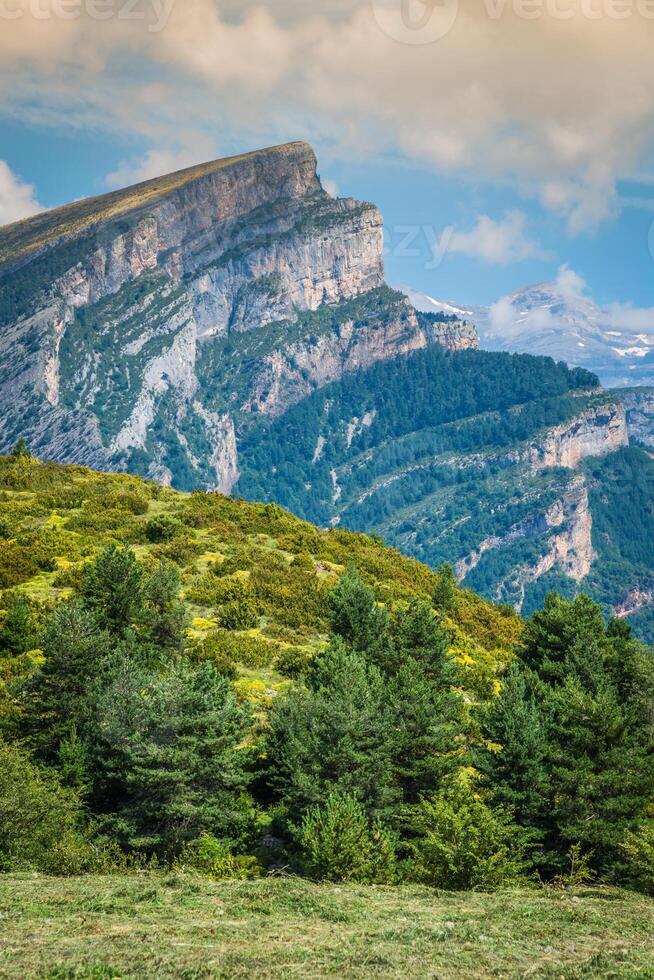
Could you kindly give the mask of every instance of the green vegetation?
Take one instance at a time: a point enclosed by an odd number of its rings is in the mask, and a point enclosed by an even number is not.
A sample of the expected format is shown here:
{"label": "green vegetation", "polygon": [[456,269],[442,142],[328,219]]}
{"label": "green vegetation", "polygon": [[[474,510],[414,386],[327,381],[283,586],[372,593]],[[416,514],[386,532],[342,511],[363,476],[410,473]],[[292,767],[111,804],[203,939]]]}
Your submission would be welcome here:
{"label": "green vegetation", "polygon": [[[254,969],[272,977],[294,967],[314,973],[369,971],[371,942],[381,974],[432,967],[475,975],[516,974],[530,956],[558,974],[623,976],[654,963],[654,947],[638,937],[651,906],[616,890],[617,885],[653,893],[654,819],[654,659],[622,620],[605,622],[600,607],[584,595],[570,601],[553,594],[528,622],[456,587],[450,565],[435,572],[367,537],[339,530],[320,531],[271,504],[250,504],[203,492],[185,495],[133,478],[38,462],[23,444],[0,462],[0,519],[5,540],[0,569],[8,582],[0,602],[0,867],[0,891],[10,885],[8,940],[0,959],[3,975],[49,970],[49,975],[213,975],[205,950],[219,947],[222,971]],[[274,959],[256,929],[260,915],[283,941],[283,953]],[[67,901],[53,917],[59,886],[19,874],[67,876]],[[135,940],[145,921],[157,927],[158,951]],[[216,903],[229,915],[229,937],[215,918]],[[75,908],[75,927],[52,931]],[[338,939],[320,931],[323,922],[339,924]],[[250,929],[245,944],[233,922]]]}
{"label": "green vegetation", "polygon": [[38,462],[22,443],[0,463],[0,517],[6,542],[0,565],[5,582],[0,625],[0,743],[9,777],[0,789],[2,867],[72,873],[156,862],[190,865],[215,876],[252,877],[281,866],[315,878],[385,883],[417,881],[443,888],[491,888],[536,876],[551,882],[565,875],[572,856],[590,878],[651,888],[646,866],[652,845],[654,667],[649,650],[634,641],[625,622],[605,623],[600,608],[583,595],[572,602],[552,595],[528,623],[456,587],[449,565],[436,573],[360,534],[315,529],[271,504],[251,504],[205,493],[186,495],[132,478]]}
{"label": "green vegetation", "polygon": [[[359,530],[379,529],[387,539],[399,538],[398,525],[404,528],[403,546],[417,532],[426,532],[422,520],[435,509],[441,532],[459,516],[431,499],[435,491],[444,492],[443,505],[452,489],[465,514],[469,503],[486,492],[484,485],[507,468],[500,450],[532,437],[544,428],[566,421],[586,406],[578,391],[596,383],[592,375],[543,358],[473,351],[451,353],[435,346],[394,362],[379,362],[367,371],[347,375],[288,410],[281,419],[259,427],[241,441],[240,463],[242,474],[237,490],[252,499],[273,499],[310,520],[326,525],[335,518]],[[439,548],[410,547],[414,554],[433,565],[457,556],[462,543],[439,536]],[[466,467],[452,466],[452,455],[477,454]],[[323,446],[318,458],[314,458],[318,444]]]}
{"label": "green vegetation", "polygon": [[354,978],[424,976],[481,978],[485,977],[604,978],[613,980],[651,976],[654,971],[651,899],[609,888],[568,888],[544,890],[503,890],[495,894],[439,892],[420,886],[322,885],[296,879],[223,882],[184,873],[150,874],[58,879],[29,875],[0,877],[0,909],[3,915],[0,972],[5,977],[161,978],[235,976],[269,978],[343,976]]}

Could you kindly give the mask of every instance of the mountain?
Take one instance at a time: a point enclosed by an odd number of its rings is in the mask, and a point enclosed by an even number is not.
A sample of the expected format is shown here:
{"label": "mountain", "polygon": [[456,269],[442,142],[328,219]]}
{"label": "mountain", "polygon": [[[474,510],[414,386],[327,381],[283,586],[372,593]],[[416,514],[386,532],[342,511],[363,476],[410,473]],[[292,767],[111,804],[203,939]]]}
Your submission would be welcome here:
{"label": "mountain", "polygon": [[[590,591],[609,612],[628,616],[643,635],[654,635],[654,520],[654,466],[646,447],[654,444],[654,397],[645,389],[627,388],[619,395],[601,390],[595,373],[541,356],[480,350],[476,323],[489,333],[483,310],[454,307],[388,288],[383,273],[381,216],[373,204],[332,198],[320,185],[315,154],[306,143],[292,143],[204,165],[43,214],[0,230],[0,451],[8,451],[21,436],[41,458],[140,475],[183,490],[207,489],[283,505],[316,524],[371,532],[434,567],[449,560],[461,582],[526,612],[539,605],[547,588]],[[549,293],[532,289],[530,309],[547,308]]]}
{"label": "mountain", "polygon": [[572,365],[584,367],[598,375],[602,383],[608,387],[617,387],[654,384],[654,318],[648,330],[630,325],[628,311],[602,309],[586,292],[585,285],[571,270],[563,269],[555,281],[533,285],[502,298],[491,307],[475,306],[460,307],[443,302],[404,286],[399,287],[411,300],[416,309],[426,312],[443,312],[469,318],[475,322],[484,349],[513,351],[547,355]]}
{"label": "mountain", "polygon": [[[247,428],[254,417],[280,414],[291,404],[346,372],[441,341],[438,328],[422,329],[407,299],[386,289],[382,265],[382,218],[374,205],[330,197],[321,187],[311,147],[295,143],[216,162],[37,216],[4,229],[0,234],[0,406],[0,448],[8,449],[21,433],[42,456],[118,470],[134,469],[166,482],[211,486],[229,492],[238,478],[235,425]],[[443,343],[457,346],[451,325],[442,325]]]}

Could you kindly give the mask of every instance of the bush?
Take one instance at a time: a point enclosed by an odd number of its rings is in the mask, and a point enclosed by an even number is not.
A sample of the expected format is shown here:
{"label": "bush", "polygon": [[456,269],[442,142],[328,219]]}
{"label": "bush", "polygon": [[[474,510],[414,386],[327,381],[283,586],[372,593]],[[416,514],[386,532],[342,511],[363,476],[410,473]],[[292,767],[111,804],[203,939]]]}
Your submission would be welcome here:
{"label": "bush", "polygon": [[259,613],[255,603],[250,599],[246,597],[231,601],[221,606],[218,611],[218,616],[219,624],[223,629],[234,630],[246,630],[254,628],[259,625]]}
{"label": "bush", "polygon": [[252,669],[269,666],[272,662],[280,648],[274,642],[261,639],[257,636],[239,635],[226,631],[214,631],[197,643],[203,659],[207,659],[217,664],[220,660],[227,660]]}
{"label": "bush", "polygon": [[635,831],[626,831],[622,849],[628,863],[628,872],[635,886],[648,895],[654,895],[654,819],[643,822]]}
{"label": "bush", "polygon": [[179,864],[186,867],[190,867],[218,880],[235,879],[254,879],[262,876],[264,870],[255,856],[249,855],[236,855],[232,853],[227,845],[209,833],[202,835],[196,840],[185,845],[180,856]]}
{"label": "bush", "polygon": [[20,870],[35,870],[51,874],[76,874],[91,868],[94,862],[95,852],[83,830],[81,805],[78,795],[71,789],[64,788],[54,774],[35,765],[27,753],[18,747],[0,742],[0,871]]}
{"label": "bush", "polygon": [[414,859],[410,867],[410,875],[417,880],[435,887],[453,890],[491,890],[517,878],[522,868],[521,857],[523,846],[519,833],[502,811],[492,809],[467,786],[457,786],[422,801],[414,807],[409,822],[410,828],[419,837],[413,844]]}
{"label": "bush", "polygon": [[298,679],[308,669],[314,657],[314,652],[301,647],[294,646],[283,649],[277,658],[276,664],[277,668],[282,675],[291,679]]}
{"label": "bush", "polygon": [[170,515],[162,514],[151,518],[146,522],[145,529],[146,538],[151,543],[168,543],[184,531],[184,526],[178,519]]}
{"label": "bush", "polygon": [[395,877],[395,851],[393,839],[379,823],[370,824],[362,807],[352,795],[333,792],[328,796],[324,805],[310,808],[304,816],[299,833],[299,842],[309,875],[317,880],[350,881],[362,883],[391,883]]}

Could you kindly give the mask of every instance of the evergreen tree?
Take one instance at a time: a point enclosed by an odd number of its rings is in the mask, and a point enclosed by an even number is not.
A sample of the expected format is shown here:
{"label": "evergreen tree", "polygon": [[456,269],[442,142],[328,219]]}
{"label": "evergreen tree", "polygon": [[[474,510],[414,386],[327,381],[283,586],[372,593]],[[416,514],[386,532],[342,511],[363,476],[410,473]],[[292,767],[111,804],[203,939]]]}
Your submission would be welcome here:
{"label": "evergreen tree", "polygon": [[392,717],[388,704],[384,677],[376,667],[367,663],[362,655],[351,651],[341,642],[335,642],[328,651],[315,660],[307,678],[307,687],[295,687],[287,696],[276,701],[270,717],[270,730],[266,744],[269,778],[273,790],[283,804],[291,824],[297,827],[308,807],[320,804],[330,791],[351,795],[363,805],[369,815],[383,817],[398,797],[397,790],[393,787],[392,742]]}
{"label": "evergreen tree", "polygon": [[156,672],[145,668],[125,657],[114,665],[114,676],[99,698],[95,714],[97,730],[92,750],[99,776],[94,795],[94,805],[107,814],[105,823],[126,847],[170,857],[179,853],[183,845],[208,833],[231,844],[238,840],[248,820],[245,765],[247,754],[241,746],[249,719],[248,710],[239,704],[228,683],[208,662],[195,667],[182,659],[163,665]]}
{"label": "evergreen tree", "polygon": [[392,719],[391,746],[394,781],[401,790],[404,803],[413,804],[425,793],[437,791],[444,777],[462,764],[461,754],[463,743],[460,738],[461,724],[459,699],[447,684],[443,685],[425,674],[424,665],[413,659],[408,659],[388,684],[388,701]]}
{"label": "evergreen tree", "polygon": [[146,639],[158,649],[181,650],[184,643],[184,633],[188,619],[183,602],[179,598],[181,587],[181,578],[177,567],[169,562],[162,561],[148,578],[144,588],[145,609],[143,615]]}
{"label": "evergreen tree", "polygon": [[145,583],[144,573],[132,549],[111,545],[105,549],[86,570],[81,592],[85,602],[96,614],[101,624],[115,634],[123,635],[126,630],[142,619]]}
{"label": "evergreen tree", "polygon": [[475,752],[475,761],[493,795],[493,800],[512,815],[518,824],[528,831],[533,864],[537,866],[542,862],[541,851],[546,835],[552,833],[551,794],[551,781],[548,769],[548,748],[547,731],[541,703],[542,696],[537,677],[520,664],[514,664],[503,680],[501,692],[488,706],[483,714],[482,733],[486,744],[491,746],[490,750]]}
{"label": "evergreen tree", "polygon": [[60,743],[85,716],[88,695],[103,668],[104,660],[116,645],[109,634],[101,629],[96,616],[76,599],[63,603],[54,610],[46,624],[40,641],[45,657],[42,669],[29,684],[29,709],[24,722],[40,755],[52,762],[58,755]]}
{"label": "evergreen tree", "polygon": [[15,594],[9,604],[0,631],[0,654],[9,654],[17,657],[37,647],[37,635],[32,608],[28,599],[20,594]]}
{"label": "evergreen tree", "polygon": [[374,593],[362,581],[356,569],[351,566],[341,577],[338,583],[329,595],[330,624],[333,634],[343,640],[356,651],[383,658],[388,657],[388,613],[376,603]]}
{"label": "evergreen tree", "polygon": [[449,654],[449,637],[442,627],[430,604],[422,600],[414,599],[407,605],[401,605],[395,612],[392,620],[390,633],[396,670],[411,658],[419,664],[426,677],[443,688],[454,684],[456,679],[456,669],[453,661]]}
{"label": "evergreen tree", "polygon": [[24,437],[20,437],[14,446],[11,452],[11,458],[15,460],[32,458],[27,442]]}
{"label": "evergreen tree", "polygon": [[451,563],[447,562],[438,567],[438,572],[439,578],[434,590],[433,601],[436,608],[444,614],[451,612],[454,607],[456,600],[456,590],[457,586],[454,572]]}
{"label": "evergreen tree", "polygon": [[[528,669],[518,666],[508,675],[503,693],[486,717],[486,737],[502,746],[498,753],[489,753],[481,763],[497,800],[511,807],[518,821],[543,843],[542,865],[547,873],[561,871],[571,845],[577,845],[590,856],[595,873],[614,875],[620,864],[620,847],[625,833],[643,815],[654,794],[654,743],[650,709],[654,696],[651,659],[621,626],[606,627],[599,607],[584,595],[570,601],[550,594],[545,605],[527,624],[521,656]],[[639,679],[637,687],[626,676],[627,672]]]}

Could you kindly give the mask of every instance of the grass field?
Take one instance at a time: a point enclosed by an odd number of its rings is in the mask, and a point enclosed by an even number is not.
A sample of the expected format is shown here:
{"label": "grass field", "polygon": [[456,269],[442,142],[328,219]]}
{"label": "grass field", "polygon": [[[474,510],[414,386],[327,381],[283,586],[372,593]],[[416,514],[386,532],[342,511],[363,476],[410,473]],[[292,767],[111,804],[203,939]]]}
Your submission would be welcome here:
{"label": "grass field", "polygon": [[245,882],[216,882],[187,875],[148,873],[126,876],[55,879],[32,875],[0,876],[0,977],[101,978],[314,977],[454,977],[649,978],[654,976],[654,902],[637,895],[610,889],[589,888],[567,891],[511,890],[489,895],[440,893],[417,887],[398,888],[318,885],[295,879],[273,879]]}

